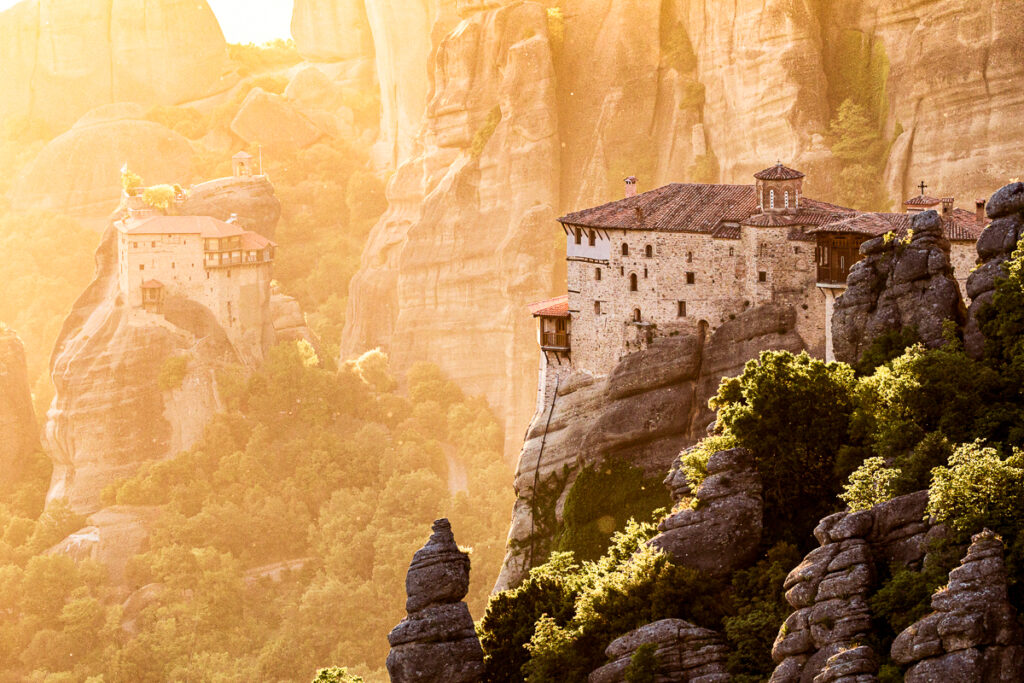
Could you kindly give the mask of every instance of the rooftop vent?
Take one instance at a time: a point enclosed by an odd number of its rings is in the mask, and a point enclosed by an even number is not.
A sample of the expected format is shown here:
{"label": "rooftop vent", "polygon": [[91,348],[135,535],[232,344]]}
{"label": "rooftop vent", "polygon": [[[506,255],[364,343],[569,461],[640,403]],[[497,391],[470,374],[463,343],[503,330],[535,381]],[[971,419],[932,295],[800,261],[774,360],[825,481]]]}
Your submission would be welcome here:
{"label": "rooftop vent", "polygon": [[637,179],[635,176],[631,176],[624,179],[625,185],[625,198],[633,197],[637,195]]}

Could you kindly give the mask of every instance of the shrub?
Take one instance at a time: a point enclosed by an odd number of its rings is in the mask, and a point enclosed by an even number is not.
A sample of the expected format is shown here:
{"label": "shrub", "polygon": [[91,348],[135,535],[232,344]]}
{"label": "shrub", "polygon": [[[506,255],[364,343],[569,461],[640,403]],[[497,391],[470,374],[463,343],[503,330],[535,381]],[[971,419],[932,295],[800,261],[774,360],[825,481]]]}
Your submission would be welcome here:
{"label": "shrub", "polygon": [[970,533],[988,527],[1001,532],[1018,529],[1024,520],[1024,455],[1017,448],[1004,460],[995,448],[983,446],[980,441],[958,447],[950,458],[948,466],[935,468],[932,472],[932,483],[929,489],[928,513],[938,521],[947,523],[953,530]]}
{"label": "shrub", "polygon": [[187,374],[190,360],[189,356],[171,356],[166,359],[161,368],[158,378],[158,385],[161,390],[168,391],[179,388],[182,384],[184,379]]}
{"label": "shrub", "polygon": [[[912,327],[904,327],[899,330],[891,330],[874,339],[867,349],[863,352],[855,367],[858,375],[870,375],[878,367],[902,355],[908,347],[912,346],[920,341],[916,328]],[[891,231],[885,235],[892,235]]]}
{"label": "shrub", "polygon": [[625,683],[654,683],[659,665],[659,660],[657,656],[657,645],[653,643],[646,643],[637,648],[631,657],[630,662],[624,672]]}
{"label": "shrub", "polygon": [[547,10],[547,17],[548,31],[553,55],[557,58],[560,56],[564,44],[565,32],[565,20],[563,12],[560,7],[549,7]]}
{"label": "shrub", "polygon": [[175,198],[176,191],[174,186],[166,184],[147,187],[143,193],[143,201],[148,205],[158,209],[165,210],[169,209]]}
{"label": "shrub", "polygon": [[129,192],[143,186],[143,179],[137,174],[131,171],[125,163],[121,170],[121,184],[124,191]]}
{"label": "shrub", "polygon": [[736,444],[735,440],[729,434],[704,437],[696,446],[683,451],[680,455],[680,467],[693,493],[701,485],[707,476],[707,462],[714,453],[733,448]]}
{"label": "shrub", "polygon": [[490,111],[482,125],[474,134],[471,145],[471,156],[475,159],[481,156],[485,148],[487,143],[493,135],[502,117],[500,106],[495,105]]}
{"label": "shrub", "polygon": [[867,509],[891,499],[895,496],[897,478],[900,474],[899,470],[886,467],[884,460],[878,456],[865,460],[857,470],[852,473],[840,496],[851,511]]}
{"label": "shrub", "polygon": [[332,667],[318,670],[315,678],[312,683],[363,683],[363,678],[359,676],[349,673],[347,668],[343,667]]}

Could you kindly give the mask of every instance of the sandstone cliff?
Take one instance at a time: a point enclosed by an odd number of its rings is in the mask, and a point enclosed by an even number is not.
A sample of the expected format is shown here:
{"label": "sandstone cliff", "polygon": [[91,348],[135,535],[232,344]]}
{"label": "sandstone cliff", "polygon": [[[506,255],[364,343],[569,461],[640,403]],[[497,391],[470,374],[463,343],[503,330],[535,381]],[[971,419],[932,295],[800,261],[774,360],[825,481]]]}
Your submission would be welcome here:
{"label": "sandstone cliff", "polygon": [[0,105],[0,120],[10,116],[28,116],[65,127],[85,112],[103,104],[126,101],[148,104],[174,104],[199,99],[220,90],[229,83],[224,77],[228,70],[226,44],[216,18],[205,0],[25,0],[0,14],[0,80],[5,84],[5,96]]}
{"label": "sandstone cliff", "polygon": [[[475,14],[442,42],[435,60],[434,89],[419,142],[424,152],[401,166],[388,189],[390,206],[368,240],[359,274],[353,279],[343,347],[348,351],[385,345],[398,369],[425,358],[435,362],[470,394],[484,394],[492,404],[510,412],[509,424],[526,425],[535,389],[536,355],[533,322],[523,314],[525,304],[547,295],[556,285],[551,267],[556,245],[551,233],[558,197],[558,145],[553,71],[544,9],[535,3],[517,3],[501,9]],[[514,429],[508,432],[510,441],[519,441]]]}
{"label": "sandstone cliff", "polygon": [[799,352],[805,347],[795,331],[795,310],[785,307],[770,305],[756,308],[722,325],[708,339],[699,334],[656,339],[647,349],[625,357],[608,377],[598,378],[577,372],[560,379],[534,416],[521,453],[515,483],[517,496],[508,549],[497,589],[518,585],[530,567],[546,560],[565,498],[582,468],[601,462],[606,456],[619,456],[661,478],[682,450],[702,438],[715,417],[706,402],[716,393],[721,377],[738,374],[746,361],[765,348]]}
{"label": "sandstone cliff", "polygon": [[0,436],[0,491],[8,490],[9,486],[18,481],[29,456],[39,449],[38,428],[32,404],[24,346],[17,334],[0,324]]}

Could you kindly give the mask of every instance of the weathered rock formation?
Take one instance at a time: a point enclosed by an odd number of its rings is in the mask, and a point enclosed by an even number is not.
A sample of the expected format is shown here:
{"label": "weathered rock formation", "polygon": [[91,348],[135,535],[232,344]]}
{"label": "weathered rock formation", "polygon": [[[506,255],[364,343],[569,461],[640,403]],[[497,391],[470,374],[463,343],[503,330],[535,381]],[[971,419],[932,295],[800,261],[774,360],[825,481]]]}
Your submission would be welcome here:
{"label": "weathered rock formation", "polygon": [[406,617],[387,635],[391,649],[386,662],[392,683],[475,683],[483,679],[483,654],[468,607],[462,600],[468,592],[470,565],[469,556],[456,545],[449,521],[444,518],[434,522],[431,536],[426,545],[415,553],[406,578]]}
{"label": "weathered rock formation", "polygon": [[588,683],[626,683],[625,673],[635,652],[643,645],[652,644],[656,646],[655,655],[658,662],[654,680],[665,683],[695,681],[702,683],[726,683],[732,679],[725,668],[728,649],[722,636],[714,631],[699,627],[680,619],[665,619],[641,627],[614,640],[605,650],[606,656],[612,661],[590,674]]}
{"label": "weathered rock formation", "polygon": [[308,326],[300,304],[294,297],[276,291],[272,293],[270,304],[270,313],[277,342],[303,340],[308,342],[320,353],[320,341]]}
{"label": "weathered rock formation", "polygon": [[255,177],[243,178],[229,177],[204,182],[190,187],[185,201],[179,209],[184,214],[202,216],[211,216],[225,222],[235,215],[235,223],[247,230],[252,230],[268,238],[273,239],[282,209],[273,186],[266,177]]}
{"label": "weathered rock formation", "polygon": [[980,358],[984,351],[985,340],[979,328],[978,314],[981,309],[991,303],[997,278],[1006,277],[1002,265],[1012,254],[1024,229],[1024,183],[1016,182],[1005,186],[992,195],[985,207],[989,217],[994,219],[985,229],[976,244],[980,263],[967,279],[967,294],[971,299],[964,335],[965,351],[974,357]]}
{"label": "weathered rock formation", "polygon": [[874,340],[888,332],[898,332],[905,328],[913,328],[922,342],[933,349],[945,343],[943,327],[947,319],[962,327],[967,317],[949,258],[949,242],[943,237],[941,223],[935,210],[914,215],[910,240],[898,235],[879,236],[862,244],[860,250],[865,257],[851,268],[847,281],[847,290],[836,300],[832,321],[833,346],[836,360],[855,363]]}
{"label": "weathered rock formation", "polygon": [[[556,244],[551,232],[558,199],[558,147],[554,80],[545,9],[537,3],[519,2],[500,9],[474,14],[438,47],[434,76],[435,89],[420,138],[424,153],[402,165],[388,187],[390,206],[369,238],[359,274],[352,279],[342,355],[382,345],[399,369],[425,357],[434,361],[470,394],[482,394],[509,413],[509,425],[526,425],[535,393],[536,355],[534,323],[523,313],[525,304],[547,296],[556,287],[552,265]],[[517,442],[516,429],[509,429],[509,443]]]}
{"label": "weathered rock formation", "polygon": [[875,587],[876,569],[893,564],[919,568],[924,558],[929,525],[923,521],[928,492],[923,491],[897,498],[868,510],[837,513],[823,519],[813,533],[822,545],[811,552],[788,576],[784,584],[787,600],[795,609],[780,630],[772,651],[772,657],[778,665],[770,679],[774,683],[874,681],[878,666],[878,657],[865,642],[873,630],[867,598]]}
{"label": "weathered rock formation", "polygon": [[337,62],[372,57],[374,53],[373,41],[367,16],[365,0],[295,0],[291,22],[291,33],[300,54],[306,59],[316,62]]}
{"label": "weathered rock formation", "polygon": [[323,134],[312,122],[291,106],[283,96],[267,92],[258,87],[252,89],[246,97],[230,125],[232,133],[252,144],[260,143],[266,147],[268,151],[286,153],[305,148],[317,141]]}
{"label": "weathered rock formation", "polygon": [[665,518],[658,526],[659,532],[649,543],[667,552],[677,564],[700,570],[711,576],[725,576],[737,569],[748,565],[756,558],[761,539],[763,506],[761,480],[749,451],[739,448],[712,454],[707,463],[708,476],[696,490],[696,507],[683,509]]}
{"label": "weathered rock formation", "polygon": [[14,182],[10,196],[14,208],[24,210],[44,210],[87,217],[106,216],[117,207],[121,192],[119,170],[125,163],[150,184],[169,183],[187,184],[191,176],[193,150],[187,139],[163,126],[143,119],[144,112],[140,106],[128,104],[102,107],[86,115],[70,130],[49,142]]}
{"label": "weathered rock formation", "polygon": [[125,101],[171,105],[202,98],[229,85],[226,43],[215,16],[204,0],[26,0],[0,14],[0,81],[5,85],[5,96],[0,103],[0,121],[10,116],[27,116],[65,127],[84,113],[102,104]]}
{"label": "weathered rock formation", "polygon": [[102,564],[106,569],[114,590],[121,590],[125,583],[125,574],[129,559],[146,550],[149,537],[149,526],[159,514],[159,508],[135,506],[117,506],[97,511],[87,518],[85,527],[70,535],[48,550],[48,554],[65,554],[76,560],[91,560]]}
{"label": "weathered rock formation", "polygon": [[1024,675],[1024,634],[1007,596],[1007,574],[1003,559],[1003,544],[1000,538],[987,530],[974,536],[961,566],[950,571],[948,585],[930,598],[933,612],[910,626],[897,637],[891,648],[892,658],[901,665],[910,665],[904,679],[908,683],[927,683],[931,681],[976,681],[982,683],[1008,683],[1021,680]]}
{"label": "weathered rock formation", "polygon": [[681,450],[702,439],[715,416],[706,403],[716,393],[721,377],[738,374],[747,360],[766,348],[799,352],[805,347],[795,331],[796,312],[786,306],[768,305],[752,309],[723,325],[706,338],[702,333],[658,338],[647,349],[625,356],[609,376],[597,378],[580,372],[561,377],[557,386],[546,389],[528,433],[520,456],[515,485],[517,496],[505,563],[496,588],[502,589],[519,584],[531,566],[546,560],[563,502],[580,470],[615,455],[645,469],[651,477],[667,472]]}
{"label": "weathered rock formation", "polygon": [[0,325],[0,491],[6,490],[8,485],[18,481],[28,457],[39,449],[38,428],[32,402],[24,346],[21,340],[14,331]]}

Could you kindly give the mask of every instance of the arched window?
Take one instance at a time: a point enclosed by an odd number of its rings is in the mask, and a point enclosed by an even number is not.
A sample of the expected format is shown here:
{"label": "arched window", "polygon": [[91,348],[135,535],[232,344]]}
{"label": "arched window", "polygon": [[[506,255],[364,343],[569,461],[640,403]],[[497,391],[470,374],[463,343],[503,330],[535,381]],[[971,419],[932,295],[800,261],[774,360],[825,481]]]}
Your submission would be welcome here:
{"label": "arched window", "polygon": [[653,256],[653,249],[652,245],[646,245],[645,248],[645,257],[649,258]]}
{"label": "arched window", "polygon": [[788,209],[790,204],[789,203],[790,197],[789,192],[787,189],[784,194],[784,207]]}
{"label": "arched window", "polygon": [[591,230],[589,233],[588,244],[592,247],[596,245],[596,237],[597,235],[596,230]]}
{"label": "arched window", "polygon": [[633,320],[638,323],[641,322],[642,318],[641,316],[641,312],[639,308],[635,308],[633,314]]}
{"label": "arched window", "polygon": [[769,194],[770,198],[770,208],[773,209],[775,208],[775,193],[774,189],[771,189]]}
{"label": "arched window", "polygon": [[636,273],[631,273],[629,277],[630,279],[630,291],[638,291],[638,279]]}
{"label": "arched window", "polygon": [[602,276],[602,273],[601,268],[595,268],[595,280],[601,280]]}
{"label": "arched window", "polygon": [[621,249],[621,254],[626,257],[629,253],[629,251],[628,244],[624,243],[623,242]]}

